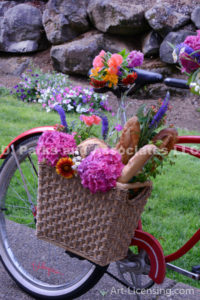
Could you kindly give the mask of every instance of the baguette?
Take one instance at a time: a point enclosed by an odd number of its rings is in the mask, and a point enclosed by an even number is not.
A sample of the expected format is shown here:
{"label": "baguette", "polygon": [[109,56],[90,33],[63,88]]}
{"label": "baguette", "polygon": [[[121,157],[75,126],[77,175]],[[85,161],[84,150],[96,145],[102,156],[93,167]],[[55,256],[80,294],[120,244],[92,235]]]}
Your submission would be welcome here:
{"label": "baguette", "polygon": [[140,135],[140,124],[137,117],[135,116],[133,117],[127,121],[124,127],[120,138],[118,144],[117,144],[115,149],[121,154],[123,164],[127,164],[127,163],[131,157],[135,154],[137,146],[139,141]]}
{"label": "baguette", "polygon": [[156,154],[156,150],[159,149],[154,145],[146,145],[140,149],[129,161],[127,165],[124,166],[121,176],[118,178],[118,182],[123,183],[128,183],[133,177],[137,175],[137,174],[143,167],[152,156]]}

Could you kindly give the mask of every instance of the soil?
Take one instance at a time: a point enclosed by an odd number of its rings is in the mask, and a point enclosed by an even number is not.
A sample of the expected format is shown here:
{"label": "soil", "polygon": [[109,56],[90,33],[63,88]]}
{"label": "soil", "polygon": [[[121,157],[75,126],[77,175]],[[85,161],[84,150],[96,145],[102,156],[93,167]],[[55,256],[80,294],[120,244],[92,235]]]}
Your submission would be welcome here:
{"label": "soil", "polygon": [[[163,99],[165,95],[167,90],[169,90],[171,95],[171,102],[172,110],[168,113],[167,124],[174,124],[176,127],[190,130],[194,130],[200,132],[200,97],[191,94],[186,90],[182,90],[178,89],[168,88],[162,84],[158,84],[154,85],[149,85],[146,90],[136,92],[132,98],[128,98],[126,102],[128,114],[128,117],[134,116],[139,106],[145,103],[149,106],[156,104],[158,99],[161,98]],[[32,55],[33,64],[41,68],[45,72],[53,70],[50,57],[48,50]],[[0,86],[4,86],[8,88],[11,88],[16,85],[20,81],[20,77],[9,75],[0,75]],[[74,85],[78,85],[89,86],[88,79],[86,78],[69,76],[73,86]],[[113,94],[109,92],[109,103],[112,107],[114,112],[118,111],[117,110],[118,105],[117,98]],[[170,77],[181,77],[178,73]],[[148,64],[148,69],[152,70],[152,69]]]}

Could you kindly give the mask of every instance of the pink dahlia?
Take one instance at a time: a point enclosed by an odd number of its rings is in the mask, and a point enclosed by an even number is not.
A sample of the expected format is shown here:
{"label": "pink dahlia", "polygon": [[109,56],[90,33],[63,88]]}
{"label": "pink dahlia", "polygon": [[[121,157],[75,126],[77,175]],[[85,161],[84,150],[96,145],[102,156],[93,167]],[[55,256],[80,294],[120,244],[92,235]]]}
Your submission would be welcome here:
{"label": "pink dahlia", "polygon": [[111,189],[116,186],[116,182],[117,178],[121,175],[122,170],[124,166],[121,160],[121,156],[116,150],[112,149],[96,149],[87,157],[82,161],[78,168],[78,171],[81,178],[81,182],[84,187],[89,188],[92,193],[95,193],[99,191],[105,192]]}
{"label": "pink dahlia", "polygon": [[45,131],[41,136],[38,141],[38,143],[36,149],[36,153],[38,157],[39,162],[45,162],[51,166],[55,166],[58,161],[61,157],[65,157],[69,154],[73,154],[76,149],[76,142],[73,135],[68,134],[66,133],[55,131]]}

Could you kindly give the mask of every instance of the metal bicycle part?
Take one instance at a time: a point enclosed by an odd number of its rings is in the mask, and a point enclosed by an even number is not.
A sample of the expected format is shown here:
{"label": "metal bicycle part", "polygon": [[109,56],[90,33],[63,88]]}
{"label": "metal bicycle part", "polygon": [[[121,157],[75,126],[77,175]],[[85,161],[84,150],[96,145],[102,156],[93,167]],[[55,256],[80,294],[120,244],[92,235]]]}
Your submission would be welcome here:
{"label": "metal bicycle part", "polygon": [[150,265],[149,261],[148,256],[145,250],[141,249],[140,250],[138,254],[134,254],[130,249],[128,252],[128,254],[126,258],[120,261],[116,262],[118,271],[120,278],[124,283],[138,292],[139,292],[143,289],[148,289],[152,287],[154,283],[154,281],[148,276],[150,269]]}
{"label": "metal bicycle part", "polygon": [[22,142],[7,158],[3,164],[0,175],[0,254],[2,262],[6,269],[19,286],[27,292],[38,299],[73,299],[85,293],[97,283],[107,269],[107,267],[101,267],[93,264],[86,260],[79,260],[78,257],[72,257],[67,254],[65,250],[49,243],[38,239],[35,234],[35,230],[34,209],[37,205],[37,158],[35,152],[38,136],[27,139]]}

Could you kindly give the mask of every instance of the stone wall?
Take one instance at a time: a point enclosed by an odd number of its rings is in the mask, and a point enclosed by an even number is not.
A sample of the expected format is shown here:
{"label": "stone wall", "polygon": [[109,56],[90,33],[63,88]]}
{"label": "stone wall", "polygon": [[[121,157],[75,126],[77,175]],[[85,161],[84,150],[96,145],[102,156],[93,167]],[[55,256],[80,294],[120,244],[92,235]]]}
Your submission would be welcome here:
{"label": "stone wall", "polygon": [[148,59],[159,58],[158,62],[163,62],[169,64],[173,64],[172,55],[172,49],[169,45],[169,42],[173,44],[179,43],[183,41],[188,34],[195,34],[196,30],[200,28],[200,4],[199,0],[158,0],[156,1],[148,0],[51,0],[47,1],[37,0],[30,1],[26,0],[19,1],[0,1],[0,46],[1,56],[5,53],[13,53],[17,54],[34,52],[46,49],[51,47],[51,57],[55,70],[70,74],[87,75],[92,63],[93,57],[102,49],[113,52],[120,51],[125,48],[128,51],[135,49],[141,50]]}

